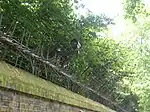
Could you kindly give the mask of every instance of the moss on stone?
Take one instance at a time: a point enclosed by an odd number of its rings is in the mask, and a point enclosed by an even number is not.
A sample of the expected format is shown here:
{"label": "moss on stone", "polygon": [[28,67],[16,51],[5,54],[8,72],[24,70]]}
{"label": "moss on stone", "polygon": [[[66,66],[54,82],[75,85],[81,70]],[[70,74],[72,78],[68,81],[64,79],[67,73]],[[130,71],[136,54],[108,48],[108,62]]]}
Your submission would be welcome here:
{"label": "moss on stone", "polygon": [[108,108],[103,105],[86,98],[70,91],[64,88],[58,86],[48,81],[46,81],[31,74],[25,71],[12,66],[4,62],[0,62],[0,86],[7,88],[9,88],[26,93],[39,96],[42,97],[60,102],[75,106],[81,107],[83,108],[92,110],[100,112],[114,112],[114,111]]}

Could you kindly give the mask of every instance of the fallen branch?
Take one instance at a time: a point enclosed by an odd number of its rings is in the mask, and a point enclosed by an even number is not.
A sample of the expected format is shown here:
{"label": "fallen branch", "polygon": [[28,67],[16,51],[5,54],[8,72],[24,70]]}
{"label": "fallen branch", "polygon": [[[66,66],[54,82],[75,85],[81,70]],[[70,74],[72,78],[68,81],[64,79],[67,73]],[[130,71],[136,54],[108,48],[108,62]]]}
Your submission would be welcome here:
{"label": "fallen branch", "polygon": [[3,34],[0,32],[0,43],[2,43],[12,47],[18,50],[27,55],[28,55],[37,60],[40,62],[44,63],[44,64],[49,66],[55,70],[60,74],[61,74],[72,81],[74,83],[83,88],[92,92],[98,96],[103,100],[107,102],[103,105],[107,105],[107,103],[109,103],[117,108],[122,112],[128,112],[126,111],[119,106],[118,107],[117,103],[114,102],[101,95],[96,91],[88,87],[81,83],[76,81],[71,75],[69,75],[53,64],[45,59],[37,55],[30,50],[30,49],[23,45],[19,43],[15,40],[8,38],[8,36]]}
{"label": "fallen branch", "polygon": [[47,65],[48,65],[54,69],[61,74],[70,78],[71,76],[59,69],[59,68],[48,61],[31,52],[31,50],[26,48],[26,47],[17,43],[16,42],[16,41],[10,39],[4,36],[0,36],[0,42],[1,42],[10,46],[12,46],[12,47],[21,51],[25,54],[30,56],[39,61]]}

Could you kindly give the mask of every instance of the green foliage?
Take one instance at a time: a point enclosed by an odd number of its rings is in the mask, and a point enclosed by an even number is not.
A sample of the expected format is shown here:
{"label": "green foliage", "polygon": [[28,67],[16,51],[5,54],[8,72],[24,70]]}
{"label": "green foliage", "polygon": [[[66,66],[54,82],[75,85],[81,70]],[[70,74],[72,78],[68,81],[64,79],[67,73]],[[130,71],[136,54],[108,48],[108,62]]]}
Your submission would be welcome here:
{"label": "green foliage", "polygon": [[[139,107],[138,107],[140,112],[149,112],[150,110],[150,105],[149,107],[150,101],[149,102],[150,97],[149,93],[150,87],[150,83],[149,85],[150,80],[149,76],[150,76],[149,66],[150,58],[149,59],[150,54],[150,50],[149,41],[150,43],[149,33],[150,29],[149,24],[150,17],[148,13],[148,7],[145,7],[144,4],[142,8],[137,5],[133,8],[131,8],[131,5],[135,4],[135,1],[128,0],[129,1],[125,0],[127,1],[125,5],[126,5],[125,8],[130,7],[126,13],[125,14],[130,16],[134,16],[137,17],[136,22],[134,21],[127,24],[129,25],[126,26],[127,32],[124,33],[122,38],[129,37],[128,40],[124,41],[126,42],[126,46],[128,46],[134,51],[135,55],[130,56],[131,58],[135,58],[135,61],[131,60],[133,64],[137,64],[136,65],[134,69],[135,73],[134,72],[133,77],[127,77],[123,79],[124,83],[122,84],[125,88],[124,92],[125,91],[131,90],[132,92],[138,96],[138,101]],[[139,12],[135,13],[135,9],[137,9],[139,7]],[[142,4],[143,1],[139,1],[138,3]],[[144,10],[147,12],[142,12],[142,10]],[[127,20],[132,18],[126,18]],[[130,3],[128,2],[130,1]]]}
{"label": "green foliage", "polygon": [[124,6],[125,16],[124,14],[125,18],[129,18],[130,19],[134,22],[136,22],[139,17],[139,15],[142,15],[140,14],[145,15],[149,15],[149,14],[146,9],[145,7],[145,3],[144,5],[143,0],[124,0]]}
{"label": "green foliage", "polygon": [[[117,101],[117,104],[122,105],[129,106],[131,101],[134,99],[134,95],[123,95],[131,92],[131,89],[128,87],[124,87],[123,83],[123,79],[132,77],[136,71],[136,66],[134,60],[136,54],[131,48],[120,44],[111,39],[107,38],[99,38],[95,33],[107,30],[107,25],[113,24],[112,19],[108,18],[104,15],[96,15],[89,13],[86,17],[82,16],[78,16],[75,14],[70,0],[34,0],[30,1],[26,0],[3,0],[1,2],[1,8],[0,8],[2,20],[1,27],[1,31],[11,35],[11,38],[15,39],[32,49],[36,54],[41,56],[49,60],[54,56],[53,52],[56,48],[60,48],[66,51],[70,51],[70,40],[74,38],[78,39],[81,42],[82,46],[78,54],[68,57],[70,58],[67,64],[66,70],[72,74],[78,81],[83,83],[89,87],[95,90],[107,97],[113,101]],[[7,60],[11,61],[15,63],[17,58],[19,60],[19,64],[23,62],[23,69],[27,70],[31,72],[32,67],[29,60],[27,60],[19,55],[15,54],[5,49],[0,49],[4,52],[7,52],[6,56]],[[128,3],[126,8],[127,12],[136,7],[137,6],[130,6],[129,0],[126,2]],[[86,95],[86,92],[78,88],[73,90],[83,95]],[[91,93],[87,92],[87,96],[94,99],[98,101],[99,99]],[[67,85],[67,81],[63,80],[59,81],[59,85]],[[53,76],[54,75],[52,72],[48,74],[47,80],[51,80],[49,75]],[[130,12],[128,16],[132,17],[137,13]],[[39,62],[37,65],[41,70],[44,69],[43,64],[41,67]],[[137,107],[137,100],[133,100],[134,103]],[[124,100],[122,100],[128,98],[128,102]],[[39,74],[44,76],[46,74]],[[5,53],[1,53],[2,56]],[[57,77],[57,82],[59,79]],[[129,108],[132,110],[134,108]],[[117,96],[121,95],[121,97]],[[130,98],[127,97],[130,96]]]}

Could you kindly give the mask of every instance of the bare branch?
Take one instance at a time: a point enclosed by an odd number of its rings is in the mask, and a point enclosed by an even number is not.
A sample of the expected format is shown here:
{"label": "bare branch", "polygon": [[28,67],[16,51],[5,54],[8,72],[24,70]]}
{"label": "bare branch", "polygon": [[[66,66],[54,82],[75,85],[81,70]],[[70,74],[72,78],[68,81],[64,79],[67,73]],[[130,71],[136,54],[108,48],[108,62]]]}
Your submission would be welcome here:
{"label": "bare branch", "polygon": [[53,64],[45,59],[37,55],[30,50],[30,49],[23,45],[18,43],[16,40],[10,39],[9,39],[7,35],[2,34],[2,32],[0,32],[0,42],[7,45],[12,47],[18,50],[19,50],[23,53],[27,55],[32,57],[34,59],[48,66],[49,66],[60,74],[61,74],[67,78],[75,84],[76,84],[80,87],[84,88],[84,89],[94,93],[95,95],[100,96],[98,97],[106,102],[104,105],[106,105],[110,104],[114,106],[120,110],[122,112],[127,112],[127,111],[123,109],[116,103],[101,95],[101,94],[94,90],[81,83],[76,81],[71,75],[69,75]]}

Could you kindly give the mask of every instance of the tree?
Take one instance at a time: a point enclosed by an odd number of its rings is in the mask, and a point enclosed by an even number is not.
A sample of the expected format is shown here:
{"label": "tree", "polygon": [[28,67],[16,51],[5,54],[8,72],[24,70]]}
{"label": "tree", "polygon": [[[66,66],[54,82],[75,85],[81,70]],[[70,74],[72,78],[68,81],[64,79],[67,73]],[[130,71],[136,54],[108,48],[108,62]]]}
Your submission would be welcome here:
{"label": "tree", "polygon": [[144,1],[142,0],[124,0],[124,12],[125,12],[124,16],[126,19],[130,19],[134,22],[136,22],[138,20],[139,16],[143,15],[148,16],[150,14],[145,5]]}
{"label": "tree", "polygon": [[[117,101],[118,104],[124,104],[125,100],[123,103],[124,94],[119,100],[119,96],[123,90],[121,83],[124,78],[131,76],[135,73],[134,64],[128,59],[134,58],[133,55],[134,54],[130,48],[123,45],[117,43],[113,40],[108,38],[98,38],[97,33],[107,30],[107,25],[113,24],[113,20],[109,18],[104,15],[94,15],[93,13],[89,12],[87,16],[78,16],[75,14],[70,0],[50,0],[36,0],[31,1],[23,0],[3,0],[1,3],[1,8],[0,8],[2,20],[1,27],[1,31],[9,35],[13,39],[17,40],[17,41],[33,50],[36,54],[42,57],[53,63],[53,61],[58,62],[51,57],[54,57],[57,51],[56,50],[60,49],[66,52],[70,52],[70,41],[74,38],[79,40],[82,46],[79,52],[69,57],[66,67],[62,68],[66,70],[78,81],[95,90],[99,93],[104,95],[113,101]],[[8,50],[1,48],[2,51],[1,56],[12,62],[12,64],[17,62],[18,67],[22,66],[22,68],[53,82],[70,89],[83,95],[85,95],[96,100],[98,99],[96,95],[80,88],[74,84],[70,81],[59,75],[51,69],[39,62],[33,59],[27,58],[17,54],[19,53],[13,49]],[[68,87],[68,81],[70,85]]]}

